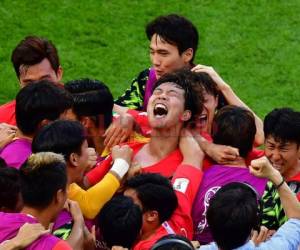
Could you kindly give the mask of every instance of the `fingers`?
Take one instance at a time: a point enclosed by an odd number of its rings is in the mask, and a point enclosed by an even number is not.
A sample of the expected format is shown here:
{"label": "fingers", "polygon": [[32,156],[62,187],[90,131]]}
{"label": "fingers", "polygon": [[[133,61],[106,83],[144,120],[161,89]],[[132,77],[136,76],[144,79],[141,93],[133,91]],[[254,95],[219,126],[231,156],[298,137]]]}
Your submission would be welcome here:
{"label": "fingers", "polygon": [[85,150],[87,150],[88,158],[88,167],[87,171],[88,170],[94,167],[97,163],[97,159],[98,157],[96,152],[94,148],[90,147]]}
{"label": "fingers", "polygon": [[114,125],[114,123],[112,123],[106,130],[103,136],[105,137],[105,141],[104,142],[108,141],[107,137],[108,138],[109,138],[113,135],[114,131],[116,128]]}
{"label": "fingers", "polygon": [[199,64],[197,65],[191,69],[191,71],[196,72],[204,72],[209,70],[213,70],[213,68],[209,66]]}
{"label": "fingers", "polygon": [[258,242],[264,242],[267,238],[268,234],[268,230],[265,226],[261,226],[260,229],[260,231],[257,238]]}
{"label": "fingers", "polygon": [[228,146],[224,146],[226,147],[222,150],[224,151],[220,151],[220,157],[218,162],[223,164],[227,162],[230,162],[236,160],[239,155],[239,152],[237,148],[235,148]]}
{"label": "fingers", "polygon": [[123,159],[129,163],[130,165],[132,154],[133,154],[133,150],[127,145],[119,146],[120,145],[115,145],[112,149],[111,153],[113,161],[119,158]]}
{"label": "fingers", "polygon": [[15,136],[16,132],[16,130],[9,127],[5,127],[0,129],[0,148],[4,147],[6,145],[10,142],[12,141]]}
{"label": "fingers", "polygon": [[11,130],[15,130],[16,132],[17,128],[18,127],[5,123],[0,123],[0,129],[6,128],[10,128]]}
{"label": "fingers", "polygon": [[256,245],[256,240],[258,236],[258,231],[254,230],[253,230],[251,239]]}
{"label": "fingers", "polygon": [[119,144],[123,139],[124,142],[127,138],[126,133],[126,131],[119,127],[116,127],[110,130],[112,131],[109,133],[108,134],[105,140],[106,140],[106,143],[104,142],[106,146],[106,147],[111,148],[115,145]]}

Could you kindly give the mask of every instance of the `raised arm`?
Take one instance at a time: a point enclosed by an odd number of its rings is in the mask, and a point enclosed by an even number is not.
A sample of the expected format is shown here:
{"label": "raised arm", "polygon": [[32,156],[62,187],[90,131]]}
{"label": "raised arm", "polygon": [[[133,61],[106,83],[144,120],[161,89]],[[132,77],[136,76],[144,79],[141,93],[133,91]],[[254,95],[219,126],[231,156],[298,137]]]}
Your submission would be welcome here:
{"label": "raised arm", "polygon": [[239,150],[236,148],[229,146],[215,144],[211,142],[210,142],[202,136],[197,132],[196,132],[192,134],[200,147],[204,152],[207,155],[211,158],[216,162],[220,164],[224,164],[224,166],[227,162],[231,162],[236,159],[239,155]]}
{"label": "raised arm", "polygon": [[86,190],[81,189],[77,184],[71,184],[68,196],[69,198],[78,202],[84,216],[89,219],[94,219],[101,209],[106,202],[110,200],[120,186],[120,182],[127,172],[129,168],[131,162],[132,150],[129,146],[125,145],[121,147],[117,146],[113,147],[112,152],[112,158],[114,162],[108,173],[106,173],[103,179],[93,186]]}
{"label": "raised arm", "polygon": [[251,111],[255,118],[256,130],[255,141],[255,145],[258,146],[263,144],[264,142],[263,123],[261,119],[239,98],[232,89],[229,84],[226,83],[218,74],[214,69],[215,68],[203,65],[199,64],[192,69],[192,71],[197,72],[203,72],[208,74],[213,80],[217,85],[219,89],[222,93],[228,103],[228,104],[243,107]]}
{"label": "raised arm", "polygon": [[295,195],[290,189],[279,172],[279,171],[274,168],[266,157],[263,157],[258,159],[251,162],[250,173],[258,177],[267,178],[274,183],[277,188],[280,198],[282,205],[286,215],[289,219],[292,218],[300,219],[300,203],[297,199]]}

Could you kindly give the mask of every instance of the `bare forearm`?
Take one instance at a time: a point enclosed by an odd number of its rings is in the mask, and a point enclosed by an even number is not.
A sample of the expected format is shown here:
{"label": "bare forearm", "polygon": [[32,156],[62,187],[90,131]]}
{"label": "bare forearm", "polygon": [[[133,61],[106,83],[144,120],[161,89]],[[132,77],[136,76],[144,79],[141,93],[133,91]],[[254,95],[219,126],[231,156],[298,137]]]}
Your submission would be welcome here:
{"label": "bare forearm", "polygon": [[0,250],[15,250],[22,249],[21,244],[19,244],[19,242],[14,239],[10,239],[12,240],[8,240],[0,244]]}
{"label": "bare forearm", "polygon": [[84,237],[83,232],[83,222],[75,220],[73,225],[71,233],[67,239],[66,241],[67,241],[72,248],[72,249],[76,250],[80,250],[82,249]]}
{"label": "bare forearm", "polygon": [[209,147],[211,143],[209,142],[203,137],[199,134],[195,134],[197,135],[194,135],[194,137],[200,147],[204,152],[206,155],[207,153],[208,155]]}
{"label": "bare forearm", "polygon": [[[295,194],[291,191],[287,184],[284,182],[278,189],[278,191],[283,208],[287,217],[290,218],[295,218],[300,219],[300,203],[297,199]],[[277,187],[280,184],[283,179],[283,177],[277,172],[278,173],[274,173],[270,179]]]}
{"label": "bare forearm", "polygon": [[114,104],[113,109],[113,111],[121,115],[126,114],[126,113],[128,110],[128,108],[126,107],[121,106],[116,104]]}

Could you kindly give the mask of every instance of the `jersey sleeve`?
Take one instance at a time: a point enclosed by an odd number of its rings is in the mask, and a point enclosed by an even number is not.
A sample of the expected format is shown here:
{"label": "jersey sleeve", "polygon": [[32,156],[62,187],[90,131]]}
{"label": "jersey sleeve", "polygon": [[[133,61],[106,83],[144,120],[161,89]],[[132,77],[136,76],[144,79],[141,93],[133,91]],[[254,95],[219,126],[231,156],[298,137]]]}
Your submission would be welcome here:
{"label": "jersey sleeve", "polygon": [[130,86],[125,92],[125,93],[116,100],[115,103],[121,106],[123,106],[127,107],[131,109],[142,110],[146,83],[149,77],[149,69],[146,69],[139,74],[138,77],[133,80]]}
{"label": "jersey sleeve", "polygon": [[172,181],[173,187],[176,193],[178,200],[178,206],[170,220],[170,224],[174,228],[176,233],[180,234],[192,240],[193,232],[193,224],[191,215],[192,207],[195,198],[200,184],[202,179],[203,174],[201,170],[197,168],[190,165],[181,164],[178,167],[173,177]]}
{"label": "jersey sleeve", "polygon": [[85,218],[94,219],[97,215],[106,202],[110,200],[119,187],[120,183],[116,177],[110,173],[107,173],[102,180],[87,190],[84,190],[75,183],[71,184],[69,188],[68,197],[69,199],[77,201]]}
{"label": "jersey sleeve", "polygon": [[262,207],[263,205],[262,212],[262,219],[261,223],[269,229],[276,230],[287,220],[282,206],[281,203],[279,195],[274,185],[271,181],[267,181],[266,187],[262,197]]}
{"label": "jersey sleeve", "polygon": [[97,183],[107,174],[111,167],[112,161],[111,155],[110,157],[109,155],[106,159],[101,162],[98,163],[93,169],[89,171],[86,175],[87,180],[91,187]]}

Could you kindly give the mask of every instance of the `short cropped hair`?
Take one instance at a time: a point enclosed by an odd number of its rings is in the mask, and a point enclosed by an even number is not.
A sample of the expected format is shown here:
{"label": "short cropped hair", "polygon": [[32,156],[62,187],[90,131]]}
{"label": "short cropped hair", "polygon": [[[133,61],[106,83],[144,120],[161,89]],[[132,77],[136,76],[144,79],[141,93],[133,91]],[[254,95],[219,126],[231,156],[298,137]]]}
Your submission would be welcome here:
{"label": "short cropped hair", "polygon": [[[108,87],[103,83],[97,80],[87,79],[81,79],[77,80],[73,80],[68,82],[64,85],[66,90],[70,92],[74,102],[73,106],[73,110],[79,120],[81,116],[89,116],[94,119],[95,123],[97,127],[102,124],[104,128],[108,128],[108,127],[112,121],[112,111],[114,103],[113,97]],[[104,120],[100,120],[103,116]]]}
{"label": "short cropped hair", "polygon": [[214,118],[212,130],[212,134],[213,142],[217,144],[225,145],[234,147],[239,149],[239,153],[241,157],[245,158],[252,149],[256,132],[255,118],[252,113],[248,110],[244,108],[230,105],[228,105],[219,110]]}
{"label": "short cropped hair", "polygon": [[19,129],[26,135],[31,135],[35,133],[38,129],[40,122],[45,119],[52,121],[58,119],[61,114],[68,109],[72,107],[72,99],[68,93],[62,88],[57,86],[51,82],[47,80],[41,80],[29,84],[20,90],[16,97],[16,122]]}
{"label": "short cropped hair", "polygon": [[66,191],[67,180],[66,169],[66,164],[62,155],[57,154],[50,152],[40,152],[42,153],[32,154],[25,163],[21,166],[20,170],[21,186],[21,191],[24,203],[27,206],[39,209],[44,209],[49,206],[55,196],[59,190]]}
{"label": "short cropped hair", "polygon": [[259,217],[257,197],[253,191],[249,186],[242,183],[233,182],[225,185],[219,189],[215,195],[211,198],[206,217],[214,240],[220,249],[227,250],[235,249],[245,244],[250,235],[252,229],[254,229],[258,223]]}
{"label": "short cropped hair", "polygon": [[142,212],[139,206],[135,204],[131,198],[121,195],[120,195],[113,198],[104,205],[100,212],[98,220],[101,234],[106,245],[110,248],[115,245],[124,247],[125,248],[131,249],[134,243],[138,237],[140,233],[142,226]]}
{"label": "short cropped hair", "polygon": [[165,41],[177,47],[180,55],[189,48],[193,48],[193,56],[191,62],[193,61],[196,54],[199,39],[199,35],[197,29],[193,24],[193,23],[184,17],[176,14],[169,14],[171,15],[161,16],[157,17],[146,26],[146,35],[150,41],[152,37],[155,33]]}
{"label": "short cropped hair", "polygon": [[48,59],[53,70],[57,73],[60,65],[57,49],[56,48],[51,41],[49,41],[46,39],[35,36],[27,36],[19,43],[13,51],[11,56],[11,60],[13,64],[16,74],[19,79],[20,75],[20,67],[23,65],[29,66],[34,65],[40,63],[43,59]]}
{"label": "short cropped hair", "polygon": [[3,209],[7,209],[10,211],[15,212],[16,208],[21,192],[20,180],[19,171],[16,169],[11,167],[5,166],[1,166],[0,169],[0,211]]}
{"label": "short cropped hair", "polygon": [[78,121],[58,120],[54,122],[47,125],[40,129],[36,135],[33,139],[32,144],[32,152],[36,153],[39,152],[45,152],[47,151],[57,153],[63,155],[66,161],[69,161],[70,156],[72,153],[76,153],[81,156],[81,147],[86,139],[85,132],[83,126]]}
{"label": "short cropped hair", "polygon": [[183,69],[170,73],[168,73],[159,78],[155,83],[152,91],[153,91],[159,86],[162,84],[167,83],[174,83],[179,88],[184,90],[184,101],[185,99],[184,108],[186,110],[190,110],[191,112],[191,119],[187,122],[191,122],[195,121],[195,117],[202,112],[203,108],[203,95],[200,95],[194,91],[193,90],[192,85],[193,87],[193,75],[194,73],[189,70]]}
{"label": "short cropped hair", "polygon": [[159,174],[149,173],[145,173],[134,177],[128,180],[125,185],[125,189],[134,189],[141,203],[143,208],[143,212],[154,210],[158,212],[159,221],[162,223],[170,218],[178,205],[177,197],[173,188],[169,180]]}
{"label": "short cropped hair", "polygon": [[264,130],[265,138],[272,136],[276,141],[283,142],[294,142],[298,145],[300,145],[300,112],[295,111],[290,108],[277,108],[273,110],[268,114],[267,114],[264,120]]}

